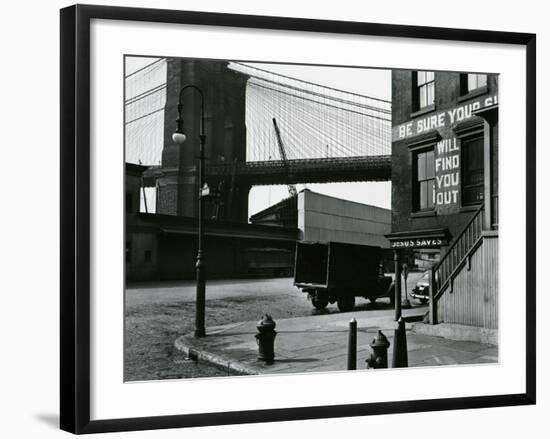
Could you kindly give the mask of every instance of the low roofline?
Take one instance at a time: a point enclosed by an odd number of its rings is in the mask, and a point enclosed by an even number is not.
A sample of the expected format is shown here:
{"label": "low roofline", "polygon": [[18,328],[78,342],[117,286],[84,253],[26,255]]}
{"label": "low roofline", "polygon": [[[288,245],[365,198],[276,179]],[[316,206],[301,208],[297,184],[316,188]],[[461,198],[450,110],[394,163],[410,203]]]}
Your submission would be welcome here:
{"label": "low roofline", "polygon": [[278,207],[283,205],[287,203],[291,200],[297,197],[293,195],[292,195],[281,200],[275,204],[272,205],[250,216],[250,220],[256,219],[258,217],[266,214],[274,210]]}
{"label": "low roofline", "polygon": [[326,198],[331,198],[337,200],[343,201],[361,206],[365,206],[385,211],[390,212],[391,212],[391,209],[373,205],[345,199],[334,196],[328,195],[313,191],[307,188],[304,189],[300,191],[300,193],[305,192],[311,192],[312,194],[319,195]]}
{"label": "low roofline", "polygon": [[[296,228],[282,227],[276,227],[259,224],[242,223],[229,221],[205,219],[205,233],[208,235],[249,238],[271,239],[293,241],[297,241],[299,230]],[[137,215],[138,221],[132,224],[127,224],[127,227],[134,228],[152,228],[165,233],[173,233],[194,234],[198,234],[198,219],[194,217],[188,217],[147,213],[140,213]]]}

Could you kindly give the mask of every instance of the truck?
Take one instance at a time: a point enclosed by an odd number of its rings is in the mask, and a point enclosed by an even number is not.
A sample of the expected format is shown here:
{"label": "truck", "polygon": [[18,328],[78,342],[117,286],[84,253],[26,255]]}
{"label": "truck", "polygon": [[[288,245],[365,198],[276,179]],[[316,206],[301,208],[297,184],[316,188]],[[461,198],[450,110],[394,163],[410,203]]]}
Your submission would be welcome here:
{"label": "truck", "polygon": [[379,298],[388,296],[393,306],[395,297],[392,277],[385,275],[382,260],[383,250],[379,247],[367,245],[343,243],[339,242],[308,242],[300,241],[296,246],[294,278],[294,285],[307,294],[314,307],[320,310],[325,308],[330,303],[337,303],[338,309],[343,312],[351,311],[355,304],[355,297],[363,297],[368,299],[373,303]]}
{"label": "truck", "polygon": [[264,247],[246,248],[244,254],[245,258],[246,270],[247,275],[252,276],[287,277],[292,276],[292,272],[294,267],[294,253],[291,249]]}

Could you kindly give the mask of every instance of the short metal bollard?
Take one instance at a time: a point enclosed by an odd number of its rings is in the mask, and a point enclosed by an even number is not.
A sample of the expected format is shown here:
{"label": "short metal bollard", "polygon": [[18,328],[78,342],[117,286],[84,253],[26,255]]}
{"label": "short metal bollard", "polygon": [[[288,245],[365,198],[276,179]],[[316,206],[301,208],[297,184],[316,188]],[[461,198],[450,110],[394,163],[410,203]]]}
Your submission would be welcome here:
{"label": "short metal bollard", "polygon": [[269,314],[265,314],[257,325],[258,332],[255,336],[258,345],[259,351],[258,359],[266,362],[269,365],[274,363],[274,343],[277,332],[274,330],[276,323]]}
{"label": "short metal bollard", "polygon": [[397,329],[394,330],[394,345],[392,363],[392,368],[408,367],[408,357],[407,348],[406,331],[405,322],[401,316],[398,321]]}
{"label": "short metal bollard", "polygon": [[384,334],[379,329],[377,336],[369,346],[371,347],[372,351],[370,355],[366,360],[367,366],[368,369],[373,368],[373,369],[380,368],[388,368],[388,350],[390,343]]}
{"label": "short metal bollard", "polygon": [[355,318],[352,318],[349,324],[348,354],[347,360],[347,370],[356,370],[357,366],[357,322]]}
{"label": "short metal bollard", "polygon": [[409,309],[412,307],[410,301],[408,297],[407,283],[408,273],[408,265],[405,263],[403,263],[402,270],[402,274],[404,279],[405,293],[405,298],[402,302],[402,309]]}

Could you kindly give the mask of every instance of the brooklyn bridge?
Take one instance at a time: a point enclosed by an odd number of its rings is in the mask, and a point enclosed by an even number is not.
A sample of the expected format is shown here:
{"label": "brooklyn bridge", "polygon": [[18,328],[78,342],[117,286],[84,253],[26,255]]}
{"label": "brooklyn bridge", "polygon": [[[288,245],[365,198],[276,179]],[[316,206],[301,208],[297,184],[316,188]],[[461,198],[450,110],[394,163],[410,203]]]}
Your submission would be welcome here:
{"label": "brooklyn bridge", "polygon": [[292,195],[293,184],[305,183],[389,181],[391,177],[391,101],[320,84],[273,72],[258,66],[244,63],[159,58],[125,76],[125,158],[127,163],[139,164],[148,167],[143,176],[143,187],[155,187],[157,212],[195,217],[196,164],[199,124],[198,98],[192,94],[186,97],[183,114],[190,142],[182,149],[170,141],[175,125],[178,90],[186,83],[199,83],[205,94],[206,167],[207,183],[215,189],[225,208],[223,219],[245,221],[248,192],[252,186],[287,184]]}

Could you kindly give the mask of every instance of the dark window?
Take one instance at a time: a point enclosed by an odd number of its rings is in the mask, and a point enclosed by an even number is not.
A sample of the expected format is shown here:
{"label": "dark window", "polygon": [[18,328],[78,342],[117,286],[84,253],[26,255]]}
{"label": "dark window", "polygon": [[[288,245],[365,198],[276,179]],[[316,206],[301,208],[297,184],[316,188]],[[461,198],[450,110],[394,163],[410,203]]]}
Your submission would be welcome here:
{"label": "dark window", "polygon": [[146,250],[144,254],[144,262],[149,263],[147,262],[151,262],[151,252],[150,250]]}
{"label": "dark window", "polygon": [[413,201],[414,199],[414,211],[431,210],[434,208],[434,183],[435,179],[434,174],[434,150],[429,150],[416,153],[415,158],[415,175]]}
{"label": "dark window", "polygon": [[413,85],[414,94],[413,98],[415,111],[434,105],[435,99],[435,79],[434,72],[422,71],[418,71],[413,77],[414,84]]}
{"label": "dark window", "polygon": [[126,208],[126,212],[128,213],[132,213],[133,211],[133,196],[132,192],[126,192],[125,202]]}
{"label": "dark window", "polygon": [[470,205],[482,203],[484,199],[484,141],[482,135],[481,137],[467,138],[462,140],[461,154],[462,152],[462,201],[463,205]]}
{"label": "dark window", "polygon": [[464,95],[487,86],[487,74],[462,74],[460,82],[461,82],[461,94]]}

